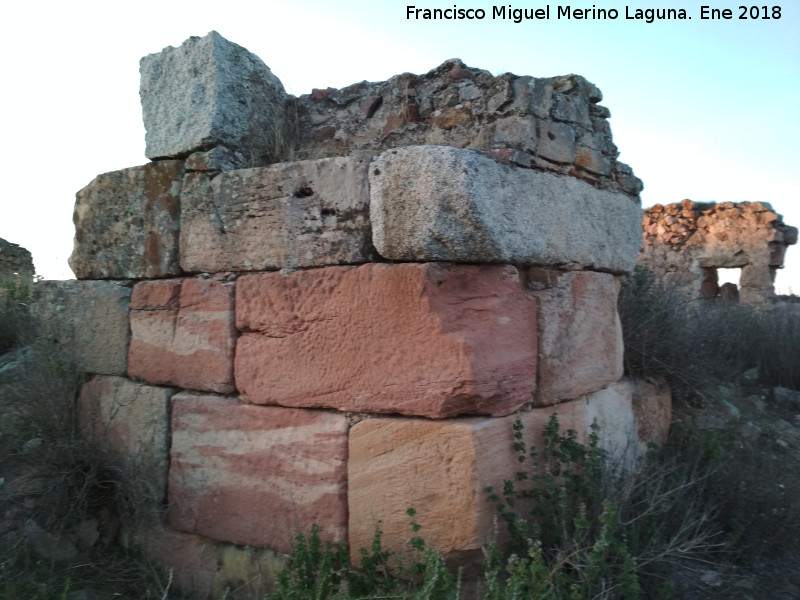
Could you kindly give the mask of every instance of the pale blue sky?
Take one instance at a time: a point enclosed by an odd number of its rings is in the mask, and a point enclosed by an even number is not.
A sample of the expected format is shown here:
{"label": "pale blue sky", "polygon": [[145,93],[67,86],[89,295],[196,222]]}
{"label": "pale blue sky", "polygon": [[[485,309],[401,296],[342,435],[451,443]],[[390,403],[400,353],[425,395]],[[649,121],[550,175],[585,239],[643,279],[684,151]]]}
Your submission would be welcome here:
{"label": "pale blue sky", "polygon": [[[781,20],[739,20],[738,2],[702,0],[666,2],[631,0],[627,6],[685,8],[691,20],[648,23],[625,19],[625,2],[606,0],[582,3],[527,1],[510,3],[513,8],[551,8],[551,20],[530,22],[491,21],[491,2],[432,1],[386,2],[296,0],[292,2],[230,0],[226,2],[140,1],[133,4],[98,2],[5,3],[0,13],[6,31],[0,40],[0,67],[5,82],[0,100],[6,133],[0,152],[6,172],[0,224],[0,236],[31,249],[38,272],[48,278],[71,278],[66,260],[71,251],[73,194],[99,173],[146,163],[138,93],[138,58],[212,29],[260,56],[293,94],[307,93],[314,87],[340,87],[363,80],[382,80],[404,71],[424,73],[451,57],[497,74],[508,71],[521,75],[548,76],[578,72],[602,89],[621,156],[645,182],[644,206],[683,199],[727,201],[756,200],[770,202],[789,224],[800,225],[800,0],[783,0]],[[421,8],[485,8],[490,15],[483,21],[407,21],[406,6],[412,3]],[[614,21],[568,21],[555,19],[556,6],[618,8],[621,17]],[[800,293],[800,247],[787,252],[787,269],[777,275],[778,288]],[[733,9],[734,20],[700,21],[701,5]]]}

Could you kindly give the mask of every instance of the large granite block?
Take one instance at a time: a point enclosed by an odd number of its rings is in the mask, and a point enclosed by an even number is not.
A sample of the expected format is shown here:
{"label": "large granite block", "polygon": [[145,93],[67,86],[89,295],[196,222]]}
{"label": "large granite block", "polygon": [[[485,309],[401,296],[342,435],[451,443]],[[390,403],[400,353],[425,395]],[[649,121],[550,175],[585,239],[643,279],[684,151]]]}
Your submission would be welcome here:
{"label": "large granite block", "polygon": [[622,273],[632,270],[641,243],[639,203],[621,193],[598,189],[580,180],[547,172],[517,168],[496,161],[477,151],[437,146],[419,146],[386,151],[373,161],[370,168],[371,217],[375,247],[382,256],[391,260],[414,261],[499,262],[545,265],[567,265],[575,263],[587,268]]}
{"label": "large granite block", "polygon": [[153,159],[186,156],[192,152],[220,145],[240,151],[247,161],[252,163],[270,155],[280,141],[276,134],[282,130],[285,111],[286,94],[280,81],[258,57],[213,31],[203,37],[190,37],[179,47],[166,47],[161,52],[143,57],[140,64],[141,81],[140,92],[145,129],[146,157]]}

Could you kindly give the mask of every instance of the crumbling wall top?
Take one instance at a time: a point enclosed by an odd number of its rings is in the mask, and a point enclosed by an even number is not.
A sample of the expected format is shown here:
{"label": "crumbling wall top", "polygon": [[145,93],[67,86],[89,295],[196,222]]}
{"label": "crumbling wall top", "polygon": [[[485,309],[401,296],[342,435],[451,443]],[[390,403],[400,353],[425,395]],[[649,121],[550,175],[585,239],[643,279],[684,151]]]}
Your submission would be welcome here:
{"label": "crumbling wall top", "polygon": [[32,277],[35,272],[31,254],[28,250],[16,244],[12,243],[0,238],[0,280],[20,276]]}
{"label": "crumbling wall top", "polygon": [[638,200],[642,185],[627,165],[618,161],[608,122],[610,111],[599,103],[603,96],[597,87],[578,75],[544,78],[506,74],[496,76],[452,58],[424,75],[404,73],[374,84],[364,81],[339,89],[317,89],[299,98],[286,94],[280,81],[259,58],[213,31],[203,38],[192,37],[177,48],[170,47],[142,59],[140,92],[147,135],[146,155],[151,159],[186,158],[189,170],[230,170],[292,160],[361,154],[373,155],[392,148],[415,145],[437,145],[480,149],[517,166],[554,172],[578,178],[598,188],[621,192]]}

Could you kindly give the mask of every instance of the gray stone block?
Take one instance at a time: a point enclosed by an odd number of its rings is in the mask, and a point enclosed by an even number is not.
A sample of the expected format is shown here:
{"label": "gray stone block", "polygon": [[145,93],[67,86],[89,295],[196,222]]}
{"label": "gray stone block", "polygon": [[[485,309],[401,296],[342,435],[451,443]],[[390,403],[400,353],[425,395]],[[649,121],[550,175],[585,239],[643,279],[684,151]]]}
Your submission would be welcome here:
{"label": "gray stone block", "polygon": [[141,83],[140,92],[146,135],[146,156],[150,158],[181,157],[222,144],[233,150],[240,150],[251,164],[260,163],[273,152],[276,143],[275,132],[282,130],[286,95],[282,83],[258,57],[213,31],[204,37],[191,37],[179,47],[167,47],[159,53],[146,56],[140,62]]}
{"label": "gray stone block", "polygon": [[164,277],[179,274],[178,253],[178,232],[180,213],[180,194],[184,170],[182,161],[168,160],[102,174],[77,193],[73,219],[75,226],[75,235],[73,252],[69,259],[70,266],[78,279],[131,279]]}
{"label": "gray stone block", "polygon": [[367,158],[341,157],[224,172],[212,178],[202,172],[187,175],[181,202],[181,266],[185,272],[208,272],[269,270],[287,267],[311,267],[368,262],[376,257],[370,239]]}
{"label": "gray stone block", "polygon": [[387,259],[407,261],[506,262],[521,264],[562,265],[576,263],[586,268],[622,273],[633,269],[641,241],[641,211],[639,203],[626,195],[596,188],[576,179],[545,172],[516,168],[496,161],[477,151],[447,147],[417,146],[384,152],[370,164],[370,208],[374,244],[380,254]]}
{"label": "gray stone block", "polygon": [[32,312],[42,334],[67,352],[80,370],[104,375],[122,375],[126,373],[128,345],[130,337],[129,316],[131,289],[128,285],[117,282],[101,281],[54,280],[37,282],[34,286]]}

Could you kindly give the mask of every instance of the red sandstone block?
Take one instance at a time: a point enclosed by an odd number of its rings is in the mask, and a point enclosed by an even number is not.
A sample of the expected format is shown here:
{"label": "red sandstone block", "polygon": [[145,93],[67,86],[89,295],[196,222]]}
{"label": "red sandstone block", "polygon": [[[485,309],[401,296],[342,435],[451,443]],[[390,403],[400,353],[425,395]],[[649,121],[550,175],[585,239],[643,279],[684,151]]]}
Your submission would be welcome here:
{"label": "red sandstone block", "polygon": [[128,375],[151,383],[173,385],[185,388],[226,393],[233,392],[233,354],[235,346],[235,330],[233,324],[234,283],[218,279],[200,279],[191,278],[139,282],[132,292],[131,329],[132,337],[128,358]]}
{"label": "red sandstone block", "polygon": [[[557,413],[561,432],[572,428],[584,444],[596,422],[600,447],[607,451],[612,465],[622,469],[632,469],[645,450],[648,435],[660,435],[647,423],[642,423],[643,409],[633,406],[634,384],[621,380],[595,393],[551,407],[541,407],[500,418],[466,418],[438,421],[410,418],[370,418],[353,425],[350,431],[348,465],[349,540],[354,563],[358,561],[358,548],[369,547],[376,523],[381,522],[383,548],[403,555],[409,551],[409,520],[405,510],[412,506],[417,512],[416,520],[422,527],[420,533],[429,545],[444,553],[446,560],[453,565],[474,563],[482,558],[481,548],[495,536],[496,507],[488,500],[487,485],[501,491],[504,480],[513,479],[518,471],[530,469],[529,463],[519,464],[514,449],[513,424],[518,418],[523,422],[525,443],[541,450],[544,446],[543,432],[553,413]],[[506,531],[501,523],[500,540]]]}
{"label": "red sandstone block", "polygon": [[345,541],[347,522],[347,421],[345,416],[331,412],[256,406],[225,397],[182,392],[172,399],[172,442],[169,481],[169,523],[176,529],[242,545],[271,548],[287,554],[293,548],[295,534],[307,531],[316,522],[325,540]]}
{"label": "red sandstone block", "polygon": [[407,414],[438,418],[464,414],[506,415],[532,399],[535,386],[537,355],[536,300],[521,289],[516,268],[512,266],[478,266],[430,263],[422,264],[369,264],[357,267],[337,267],[295,272],[288,276],[278,273],[247,275],[237,281],[237,326],[243,333],[238,342],[235,363],[236,386],[248,402],[299,407],[326,407],[346,411]]}
{"label": "red sandstone block", "polygon": [[550,269],[533,268],[528,272],[529,286],[546,288],[535,293],[539,302],[539,355],[537,404],[541,406],[551,405],[597,391],[618,380],[623,375],[623,344],[621,327],[617,311],[618,281],[613,275],[588,271],[563,272]]}

